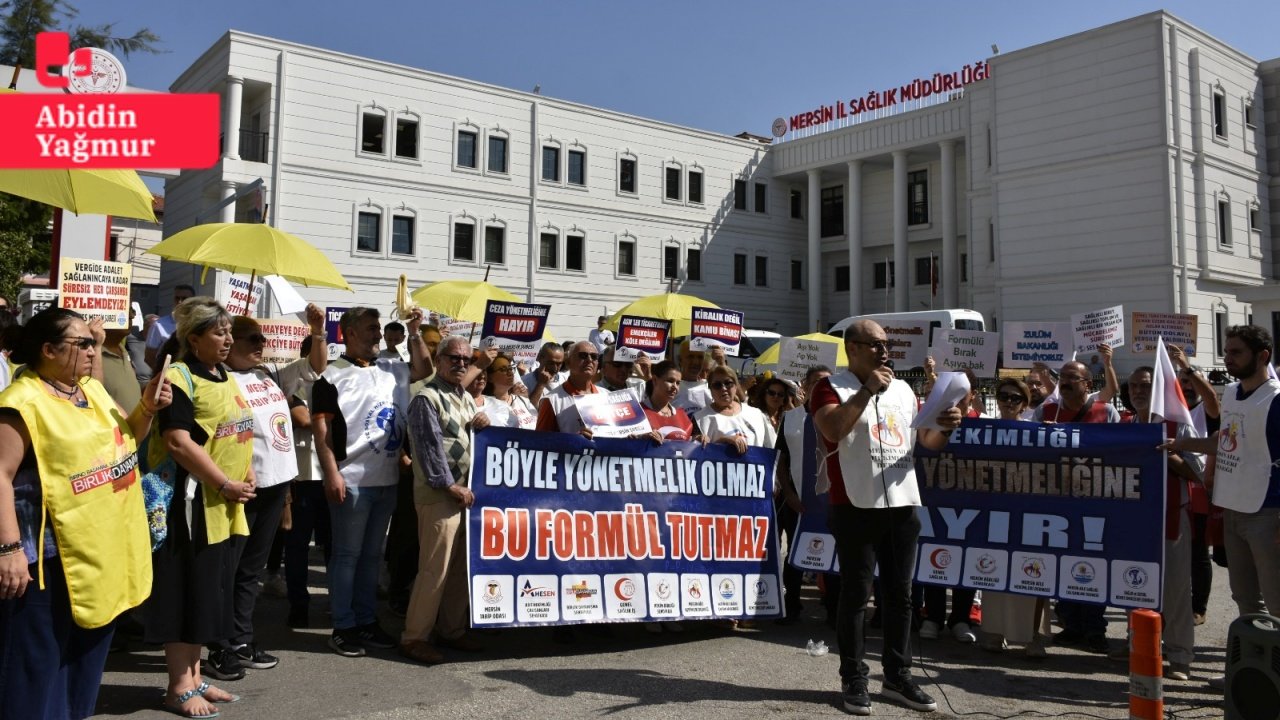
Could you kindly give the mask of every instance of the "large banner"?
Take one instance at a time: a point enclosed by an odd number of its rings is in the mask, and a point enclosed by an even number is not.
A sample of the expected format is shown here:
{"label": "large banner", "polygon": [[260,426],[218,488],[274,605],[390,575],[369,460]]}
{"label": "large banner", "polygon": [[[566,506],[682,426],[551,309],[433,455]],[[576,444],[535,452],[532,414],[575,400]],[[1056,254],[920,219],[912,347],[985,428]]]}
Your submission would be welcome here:
{"label": "large banner", "polygon": [[467,516],[468,568],[472,626],[490,627],[722,618],[775,617],[781,615],[781,577],[773,509],[774,449],[751,448],[740,457],[725,445],[614,439],[588,440],[576,435],[491,427],[475,435],[471,480],[475,501]]}
{"label": "large banner", "polygon": [[979,419],[966,421],[940,454],[917,449],[916,469],[924,507],[916,581],[1125,607],[1160,608],[1164,533],[1165,454],[1155,447],[1164,440],[1163,424],[1077,424],[1045,425],[1025,422]]}
{"label": "large banner", "polygon": [[[1160,608],[1163,556],[1165,457],[1156,447],[1163,439],[1162,424],[1074,424],[1052,425],[984,419],[967,420],[940,454],[917,449],[916,470],[924,506],[917,511],[922,524],[915,580],[919,583],[956,586],[1125,607]],[[835,567],[834,541],[826,525],[826,494],[816,495],[809,472],[801,494],[805,507],[788,562],[805,570],[828,571]]]}

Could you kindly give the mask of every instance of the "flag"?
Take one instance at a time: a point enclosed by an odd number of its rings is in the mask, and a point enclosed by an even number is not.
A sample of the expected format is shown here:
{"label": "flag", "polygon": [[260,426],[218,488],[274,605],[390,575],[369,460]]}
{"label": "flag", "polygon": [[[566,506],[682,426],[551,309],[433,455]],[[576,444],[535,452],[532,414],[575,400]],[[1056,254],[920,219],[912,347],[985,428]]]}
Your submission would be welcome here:
{"label": "flag", "polygon": [[1166,420],[1184,424],[1194,428],[1189,408],[1161,335],[1157,341],[1155,364],[1152,382],[1151,414]]}

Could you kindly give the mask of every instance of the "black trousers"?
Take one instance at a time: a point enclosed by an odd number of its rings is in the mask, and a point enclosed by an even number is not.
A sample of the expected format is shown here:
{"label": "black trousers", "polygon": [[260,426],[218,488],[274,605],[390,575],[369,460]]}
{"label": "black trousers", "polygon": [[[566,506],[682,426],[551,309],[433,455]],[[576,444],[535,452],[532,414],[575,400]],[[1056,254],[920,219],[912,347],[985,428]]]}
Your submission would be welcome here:
{"label": "black trousers", "polygon": [[911,663],[910,639],[912,606],[911,601],[912,579],[920,524],[914,507],[866,509],[845,505],[834,505],[830,507],[829,526],[836,540],[841,569],[841,585],[837,634],[840,656],[840,677],[846,683],[867,682],[870,670],[865,661],[864,610],[870,597],[875,569],[879,565],[880,602],[884,643],[882,661],[885,679],[894,683],[909,678]]}
{"label": "black trousers", "polygon": [[[788,618],[794,618],[799,616],[801,612],[801,588],[803,577],[803,571],[788,563],[783,557],[784,612],[784,616]],[[799,514],[788,506],[785,502],[780,499],[776,502],[776,514],[780,539],[784,534],[787,539],[788,555],[790,554],[791,545],[795,542],[796,530]]]}
{"label": "black trousers", "polygon": [[239,551],[239,559],[235,570],[232,599],[233,609],[234,634],[223,642],[215,644],[223,648],[230,648],[253,642],[253,616],[257,598],[261,588],[261,577],[278,529],[290,483],[286,482],[267,488],[258,489],[255,497],[245,505],[245,514],[250,530],[249,536],[232,536],[231,541]]}

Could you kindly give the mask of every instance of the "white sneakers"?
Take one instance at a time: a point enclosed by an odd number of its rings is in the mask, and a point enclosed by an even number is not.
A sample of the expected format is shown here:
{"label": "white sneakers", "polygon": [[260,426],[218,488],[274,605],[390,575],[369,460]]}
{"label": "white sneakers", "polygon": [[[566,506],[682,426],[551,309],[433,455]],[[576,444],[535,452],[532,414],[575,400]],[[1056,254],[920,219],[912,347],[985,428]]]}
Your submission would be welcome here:
{"label": "white sneakers", "polygon": [[976,642],[976,636],[973,632],[969,624],[965,622],[960,622],[952,626],[951,631],[955,640],[958,642],[967,644]]}

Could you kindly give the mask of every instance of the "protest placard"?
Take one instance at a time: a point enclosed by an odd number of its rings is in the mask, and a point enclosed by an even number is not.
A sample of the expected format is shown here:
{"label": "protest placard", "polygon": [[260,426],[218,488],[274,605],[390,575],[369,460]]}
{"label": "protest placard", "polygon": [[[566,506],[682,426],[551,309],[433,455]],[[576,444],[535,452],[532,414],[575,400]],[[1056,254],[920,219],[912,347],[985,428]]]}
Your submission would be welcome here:
{"label": "protest placard", "polygon": [[1072,315],[1073,337],[1076,352],[1083,353],[1095,352],[1099,344],[1108,344],[1114,349],[1122,347],[1125,343],[1123,306],[1120,305],[1089,312]]}
{"label": "protest placard", "polygon": [[894,322],[881,325],[886,334],[889,350],[889,358],[897,369],[902,370],[923,366],[928,353],[929,339],[929,326],[925,323]]}
{"label": "protest placard", "polygon": [[752,447],[738,456],[728,446],[672,441],[657,445],[645,440],[600,439],[591,441],[574,434],[545,433],[493,427],[475,435],[470,485],[475,501],[468,514],[467,543],[471,620],[473,627],[487,627],[774,617],[781,616],[781,580],[772,496],[775,450]]}
{"label": "protest placard", "polygon": [[934,334],[931,352],[939,371],[962,371],[966,368],[971,369],[978,378],[995,377],[1000,334],[993,332],[953,329],[938,329]]}
{"label": "protest placard", "polygon": [[507,352],[536,353],[542,342],[551,305],[530,304],[491,300],[487,303],[480,344],[484,347],[494,347]]}
{"label": "protest placard", "polygon": [[1162,336],[1166,345],[1179,346],[1188,357],[1194,357],[1197,343],[1197,316],[1187,314],[1139,312],[1134,310],[1131,314],[1132,352],[1150,355],[1156,351],[1156,340]]}
{"label": "protest placard", "polygon": [[63,257],[59,265],[58,306],[81,314],[87,322],[101,317],[104,329],[121,329],[129,326],[130,292],[132,266],[126,263]]}
{"label": "protest placard", "polygon": [[574,401],[585,428],[591,432],[593,437],[608,438],[624,438],[648,432],[652,429],[637,395],[630,388],[616,391],[585,394],[574,397]]}
{"label": "protest placard", "polygon": [[739,353],[744,315],[741,311],[713,308],[693,307],[691,319],[691,332],[689,337],[690,349],[696,351],[706,351],[716,347],[722,347],[727,355],[736,357]]}
{"label": "protest placard", "polygon": [[839,348],[838,343],[787,337],[780,340],[777,370],[777,375],[798,384],[803,382],[809,368],[818,365],[824,365],[830,368],[836,368]]}
{"label": "protest placard", "polygon": [[263,350],[263,363],[269,365],[284,365],[300,358],[300,348],[304,339],[310,334],[309,326],[293,318],[280,318],[278,319],[258,319],[259,326],[263,335],[266,339]]}
{"label": "protest placard", "polygon": [[652,318],[632,316],[621,316],[614,355],[614,360],[635,362],[641,354],[647,355],[652,362],[660,362],[665,356],[671,321]]}
{"label": "protest placard", "polygon": [[1030,322],[1008,321],[1003,324],[1002,334],[1003,364],[1005,368],[1030,368],[1038,362],[1056,370],[1068,361],[1074,359],[1074,338],[1071,324],[1066,322]]}
{"label": "protest placard", "polygon": [[254,278],[250,288],[250,276],[234,274],[228,274],[218,289],[216,298],[231,315],[252,315],[257,311],[265,283],[261,277]]}
{"label": "protest placard", "polygon": [[336,360],[345,349],[345,340],[339,323],[342,316],[349,308],[343,307],[327,306],[325,310],[325,330],[328,347],[329,361]]}

